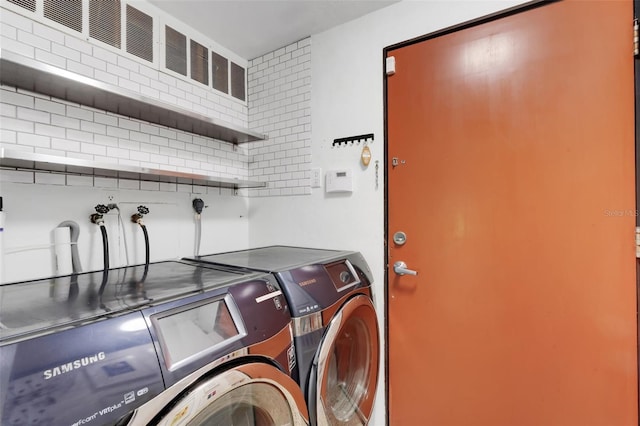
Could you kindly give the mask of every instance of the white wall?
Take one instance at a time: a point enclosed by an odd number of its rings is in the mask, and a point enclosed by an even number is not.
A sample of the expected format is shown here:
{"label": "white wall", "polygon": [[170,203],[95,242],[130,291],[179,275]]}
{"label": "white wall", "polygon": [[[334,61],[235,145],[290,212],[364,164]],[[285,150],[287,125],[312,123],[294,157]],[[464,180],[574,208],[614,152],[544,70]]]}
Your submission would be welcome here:
{"label": "white wall", "polygon": [[[350,168],[354,171],[355,189],[351,195],[326,195],[322,189],[313,189],[311,196],[258,198],[251,200],[249,214],[251,246],[258,246],[277,243],[327,248],[353,249],[362,252],[374,272],[376,304],[380,321],[384,324],[384,201],[383,52],[384,47],[510,7],[520,1],[403,1],[346,24],[313,36],[311,42],[312,96],[311,100],[312,128],[312,167],[321,167],[324,171],[340,168]],[[367,169],[360,165],[361,145],[331,148],[332,139],[374,132],[375,141],[369,144],[373,159]],[[382,426],[385,422],[384,390],[382,386],[378,390],[373,424]],[[380,162],[376,185],[375,161]]]}
{"label": "white wall", "polygon": [[[248,198],[212,193],[192,194],[190,187],[176,192],[135,190],[86,186],[21,183],[2,182],[1,190],[5,207],[4,252],[4,280],[10,282],[56,275],[55,253],[52,247],[54,230],[62,221],[73,220],[80,226],[78,248],[83,271],[102,269],[102,242],[99,227],[89,222],[89,216],[94,212],[94,205],[109,203],[109,196],[120,207],[122,223],[119,223],[117,210],[113,210],[104,216],[109,238],[110,265],[114,267],[130,264],[139,264],[145,261],[144,240],[142,230],[129,219],[140,204],[148,207],[150,212],[144,219],[149,235],[151,249],[150,256],[151,261],[173,259],[194,254],[195,244],[195,216],[190,202],[194,196],[201,197],[207,206],[202,215],[202,230],[201,253],[210,253],[245,248],[248,240]],[[29,180],[31,172],[18,172]]]}

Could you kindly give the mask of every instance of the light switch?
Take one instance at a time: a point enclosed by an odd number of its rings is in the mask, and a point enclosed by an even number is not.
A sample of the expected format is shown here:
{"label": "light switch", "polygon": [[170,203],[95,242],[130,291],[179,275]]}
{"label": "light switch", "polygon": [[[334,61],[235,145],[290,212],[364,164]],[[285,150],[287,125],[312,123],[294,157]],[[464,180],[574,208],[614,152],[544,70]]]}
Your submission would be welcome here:
{"label": "light switch", "polygon": [[311,171],[311,180],[310,184],[311,188],[321,188],[322,186],[322,169],[320,168],[312,168]]}

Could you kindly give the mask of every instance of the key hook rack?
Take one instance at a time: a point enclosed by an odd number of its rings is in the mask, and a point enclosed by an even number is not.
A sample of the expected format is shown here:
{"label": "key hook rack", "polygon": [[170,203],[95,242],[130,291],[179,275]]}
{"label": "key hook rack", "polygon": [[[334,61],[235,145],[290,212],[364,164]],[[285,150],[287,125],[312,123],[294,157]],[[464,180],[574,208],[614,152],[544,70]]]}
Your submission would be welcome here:
{"label": "key hook rack", "polygon": [[358,144],[361,142],[366,142],[370,140],[372,143],[374,140],[374,133],[369,133],[371,134],[366,134],[362,135],[347,137],[335,139],[332,144],[332,147],[340,146],[344,145],[345,146],[356,144]]}

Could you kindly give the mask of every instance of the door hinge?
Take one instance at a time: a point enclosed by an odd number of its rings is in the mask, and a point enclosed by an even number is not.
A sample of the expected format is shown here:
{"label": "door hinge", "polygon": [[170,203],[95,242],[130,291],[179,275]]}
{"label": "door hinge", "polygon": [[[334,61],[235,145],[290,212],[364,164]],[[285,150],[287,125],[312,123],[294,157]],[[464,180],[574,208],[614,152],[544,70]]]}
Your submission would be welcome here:
{"label": "door hinge", "polygon": [[636,249],[636,258],[640,258],[640,227],[636,227],[635,237]]}
{"label": "door hinge", "polygon": [[634,56],[636,57],[640,54],[639,33],[639,25],[638,18],[634,18],[633,29],[633,36]]}

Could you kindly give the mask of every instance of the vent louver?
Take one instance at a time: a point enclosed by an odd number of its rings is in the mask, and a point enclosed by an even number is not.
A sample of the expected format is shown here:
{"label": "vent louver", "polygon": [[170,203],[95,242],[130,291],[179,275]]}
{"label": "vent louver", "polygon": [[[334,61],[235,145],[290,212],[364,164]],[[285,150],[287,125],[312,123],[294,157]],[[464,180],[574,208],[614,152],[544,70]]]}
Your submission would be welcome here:
{"label": "vent louver", "polygon": [[188,27],[177,27],[183,29],[184,33],[176,30],[167,24],[158,24],[158,16],[136,0],[3,0],[12,5],[10,9],[69,34],[75,33],[75,37],[96,45],[106,44],[140,63],[144,62],[161,71],[170,70],[182,76],[188,81],[196,81],[220,93],[244,102],[247,98],[247,69],[233,62],[227,55],[217,53],[212,50],[217,48],[207,39],[201,39],[202,45],[191,38]]}
{"label": "vent louver", "polygon": [[79,32],[82,32],[83,10],[82,0],[44,0],[44,17]]}
{"label": "vent louver", "polygon": [[153,63],[153,18],[150,16],[128,5],[126,9],[127,25],[127,33],[126,48],[127,52]]}
{"label": "vent louver", "polygon": [[202,45],[190,39],[191,55],[191,78],[203,84],[208,85],[209,80],[208,69],[208,49]]}
{"label": "vent louver", "polygon": [[120,49],[121,43],[121,7],[120,0],[99,0],[99,1],[89,1],[89,36]]}
{"label": "vent louver", "polygon": [[245,100],[245,69],[242,67],[232,62],[231,65],[231,95],[234,97],[243,101]]}
{"label": "vent louver", "polygon": [[166,25],[165,29],[166,59],[166,68],[186,76],[187,74],[187,55],[186,36]]}
{"label": "vent louver", "polygon": [[8,0],[9,2],[17,5],[25,9],[35,12],[36,6],[36,1],[34,0]]}
{"label": "vent louver", "polygon": [[212,84],[213,88],[222,92],[228,93],[228,60],[224,57],[212,51]]}

